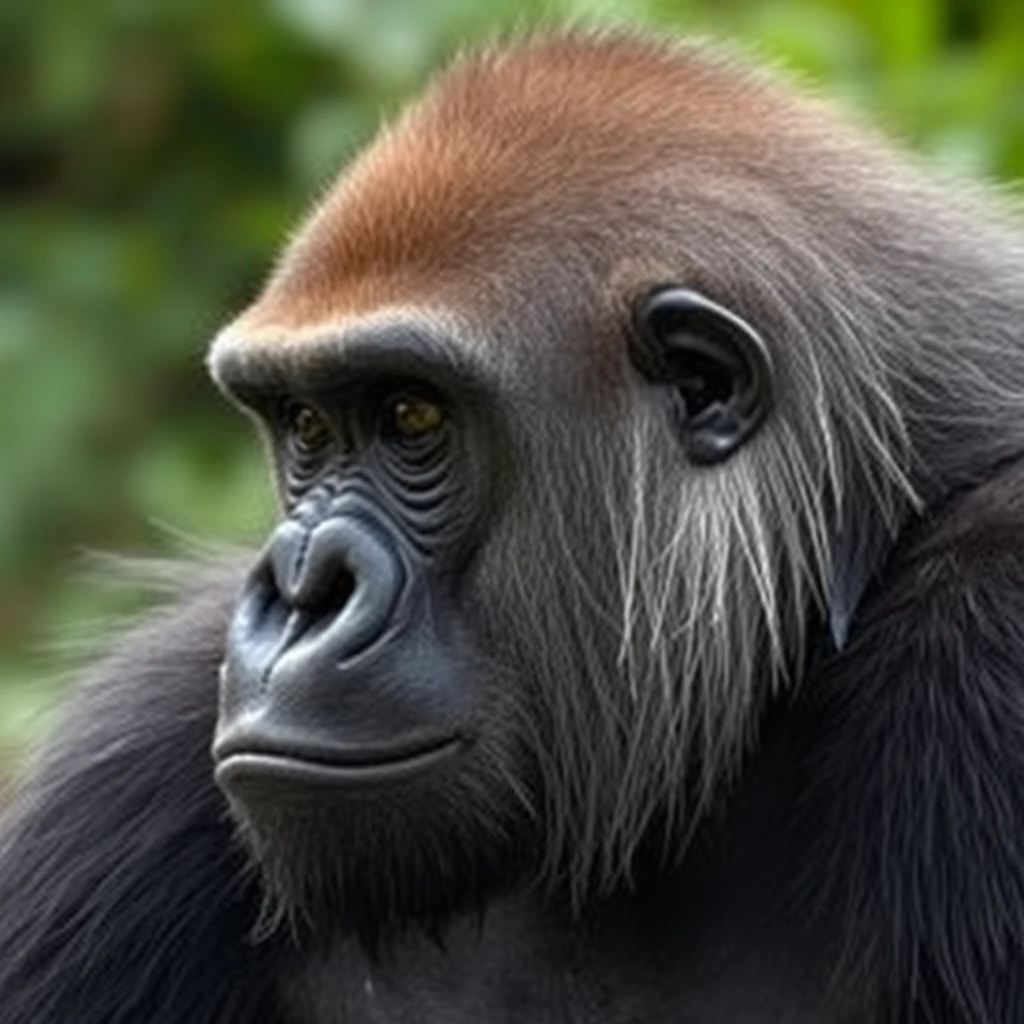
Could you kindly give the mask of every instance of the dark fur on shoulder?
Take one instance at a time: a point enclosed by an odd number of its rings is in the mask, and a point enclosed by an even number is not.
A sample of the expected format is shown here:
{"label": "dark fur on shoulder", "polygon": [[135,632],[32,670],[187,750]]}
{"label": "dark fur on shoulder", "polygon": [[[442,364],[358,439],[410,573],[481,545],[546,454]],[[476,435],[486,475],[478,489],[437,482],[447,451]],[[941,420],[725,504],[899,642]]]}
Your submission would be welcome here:
{"label": "dark fur on shoulder", "polygon": [[840,970],[859,977],[884,994],[875,1020],[1012,1022],[1024,1015],[1024,504],[1024,463],[1017,463],[983,486],[953,497],[909,531],[906,542],[876,586],[848,650],[812,670],[801,727],[808,742],[806,792],[799,797],[809,835],[794,846],[805,851],[796,902],[813,901],[846,937],[846,954]]}
{"label": "dark fur on shoulder", "polygon": [[271,982],[263,966],[273,954],[273,944],[254,945],[248,938],[259,907],[256,882],[233,838],[223,799],[213,784],[209,747],[216,713],[217,681],[226,618],[238,586],[237,573],[132,632],[81,688],[58,733],[0,821],[0,1020],[5,1024],[140,1024],[267,1021]]}

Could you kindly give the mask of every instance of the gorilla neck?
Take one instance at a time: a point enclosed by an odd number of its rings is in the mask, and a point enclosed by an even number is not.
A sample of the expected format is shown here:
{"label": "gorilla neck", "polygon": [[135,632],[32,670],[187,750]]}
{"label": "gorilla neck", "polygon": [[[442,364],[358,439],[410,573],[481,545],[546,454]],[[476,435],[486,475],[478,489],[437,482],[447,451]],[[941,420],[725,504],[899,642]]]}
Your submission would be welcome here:
{"label": "gorilla neck", "polygon": [[272,829],[243,820],[242,832],[263,877],[265,897],[258,931],[263,934],[287,923],[293,933],[316,946],[354,938],[369,951],[412,929],[438,936],[454,915],[478,913],[496,895],[523,882],[532,870],[529,850],[538,846],[523,823],[505,828],[502,834],[518,836],[512,845],[479,827],[471,843],[460,828],[446,829],[440,820],[434,828],[413,827],[380,814],[372,822],[354,816],[342,822],[325,812],[276,818]]}
{"label": "gorilla neck", "polygon": [[261,872],[265,898],[256,934],[265,935],[285,926],[304,947],[324,950],[355,943],[371,958],[416,934],[444,943],[449,932],[471,921],[482,922],[494,904],[503,905],[511,891],[523,891],[528,901],[568,920],[585,918],[622,900],[641,900],[645,889],[676,886],[677,869],[667,864],[665,830],[652,827],[647,841],[640,844],[631,864],[631,877],[611,892],[598,896],[593,887],[581,905],[578,886],[553,882],[540,872],[544,842],[535,825],[521,820],[503,830],[501,839],[479,827],[473,843],[455,841],[437,830],[416,832],[389,828],[378,819],[376,829],[349,821],[345,827],[320,815],[276,821],[274,831],[258,830],[249,822],[242,822],[242,834]]}

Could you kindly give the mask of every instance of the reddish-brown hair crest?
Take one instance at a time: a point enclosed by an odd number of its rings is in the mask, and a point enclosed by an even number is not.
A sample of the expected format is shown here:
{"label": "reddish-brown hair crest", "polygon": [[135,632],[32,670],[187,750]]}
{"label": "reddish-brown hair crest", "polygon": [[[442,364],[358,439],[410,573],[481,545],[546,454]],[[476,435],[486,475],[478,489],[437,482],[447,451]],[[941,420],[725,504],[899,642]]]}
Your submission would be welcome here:
{"label": "reddish-brown hair crest", "polygon": [[721,158],[749,161],[802,121],[814,130],[814,104],[799,104],[771,78],[703,45],[672,45],[636,36],[574,33],[533,40],[459,60],[339,178],[285,254],[260,301],[242,317],[239,328],[285,329],[331,322],[386,306],[455,303],[460,310],[485,303],[506,278],[509,258],[521,263],[530,251],[552,253],[562,239],[586,247],[602,221],[614,222],[631,204],[635,217],[643,219],[642,203],[630,201],[642,185],[677,179],[684,153],[696,172]]}

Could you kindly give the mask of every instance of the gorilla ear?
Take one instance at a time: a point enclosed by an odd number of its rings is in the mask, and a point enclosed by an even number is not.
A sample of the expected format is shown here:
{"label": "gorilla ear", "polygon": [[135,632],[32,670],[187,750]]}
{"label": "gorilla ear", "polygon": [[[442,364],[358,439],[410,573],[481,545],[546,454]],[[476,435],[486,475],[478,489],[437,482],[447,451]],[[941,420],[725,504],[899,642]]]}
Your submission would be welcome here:
{"label": "gorilla ear", "polygon": [[764,421],[772,402],[772,370],[767,348],[758,333],[740,317],[697,292],[668,285],[644,296],[634,307],[634,342],[631,352],[634,363],[647,380],[673,388],[678,399],[681,432],[688,455],[697,464],[719,463],[737,451]]}

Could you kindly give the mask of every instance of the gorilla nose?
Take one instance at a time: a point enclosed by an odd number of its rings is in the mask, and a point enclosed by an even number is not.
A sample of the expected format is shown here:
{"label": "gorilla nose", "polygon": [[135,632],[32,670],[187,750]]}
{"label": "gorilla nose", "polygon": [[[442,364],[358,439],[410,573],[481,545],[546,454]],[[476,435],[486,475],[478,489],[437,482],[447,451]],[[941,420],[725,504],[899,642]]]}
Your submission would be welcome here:
{"label": "gorilla nose", "polygon": [[282,600],[293,608],[313,612],[344,608],[356,589],[356,579],[350,564],[357,559],[351,536],[332,522],[310,529],[288,521],[278,528],[273,535],[268,553],[270,576]]}
{"label": "gorilla nose", "polygon": [[293,626],[304,627],[322,626],[329,638],[333,657],[340,662],[358,652],[381,633],[389,620],[402,584],[402,573],[399,561],[375,536],[370,528],[351,518],[336,518],[321,523],[310,530],[294,522],[283,523],[275,532],[268,553],[270,575],[281,602],[301,615],[292,617]]}
{"label": "gorilla nose", "polygon": [[290,520],[278,526],[239,603],[229,636],[229,660],[241,680],[248,679],[253,687],[297,660],[307,665],[325,661],[338,666],[361,652],[383,634],[394,615],[405,577],[400,560],[367,524],[353,517],[336,517],[311,528]]}

